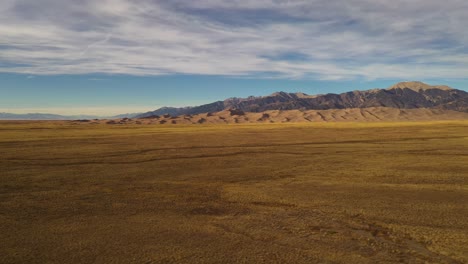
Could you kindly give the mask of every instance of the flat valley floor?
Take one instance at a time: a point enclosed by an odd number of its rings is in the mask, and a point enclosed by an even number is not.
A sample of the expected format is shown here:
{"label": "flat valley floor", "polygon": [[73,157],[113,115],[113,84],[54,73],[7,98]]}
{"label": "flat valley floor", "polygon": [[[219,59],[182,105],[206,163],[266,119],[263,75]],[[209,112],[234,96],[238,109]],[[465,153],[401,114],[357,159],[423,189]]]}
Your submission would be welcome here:
{"label": "flat valley floor", "polygon": [[468,122],[340,123],[304,124],[196,125],[185,126],[72,124],[68,122],[4,122],[0,122],[0,263],[399,263],[468,263]]}

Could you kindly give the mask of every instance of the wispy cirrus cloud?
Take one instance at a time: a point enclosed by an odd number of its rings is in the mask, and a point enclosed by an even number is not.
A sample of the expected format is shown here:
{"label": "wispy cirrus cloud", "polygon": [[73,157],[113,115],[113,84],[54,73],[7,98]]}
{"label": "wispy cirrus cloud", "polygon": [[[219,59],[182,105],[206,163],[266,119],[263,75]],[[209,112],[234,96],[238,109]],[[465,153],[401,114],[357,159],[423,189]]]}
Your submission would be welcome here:
{"label": "wispy cirrus cloud", "polygon": [[97,73],[143,75],[187,74],[226,75],[249,77],[302,79],[307,78],[330,80],[362,78],[369,79],[396,78],[413,79],[436,78],[466,78],[468,70],[468,35],[463,33],[468,25],[468,3],[458,0],[436,1],[432,0],[392,1],[379,0],[299,1],[263,0],[249,1],[245,0],[225,1],[214,0],[172,1],[140,0],[108,0],[102,1],[80,0],[5,0],[0,3],[0,72],[9,72],[40,75],[45,74],[74,74]]}

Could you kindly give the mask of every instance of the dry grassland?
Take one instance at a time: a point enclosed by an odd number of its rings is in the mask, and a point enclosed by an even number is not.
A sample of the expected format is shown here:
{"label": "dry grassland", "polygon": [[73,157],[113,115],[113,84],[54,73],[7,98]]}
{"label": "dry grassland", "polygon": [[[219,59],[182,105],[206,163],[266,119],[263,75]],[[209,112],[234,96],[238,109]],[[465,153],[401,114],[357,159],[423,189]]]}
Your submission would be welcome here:
{"label": "dry grassland", "polygon": [[396,263],[468,263],[468,122],[358,123],[160,126],[116,125],[75,125],[65,122],[1,122],[0,130],[0,263]]}

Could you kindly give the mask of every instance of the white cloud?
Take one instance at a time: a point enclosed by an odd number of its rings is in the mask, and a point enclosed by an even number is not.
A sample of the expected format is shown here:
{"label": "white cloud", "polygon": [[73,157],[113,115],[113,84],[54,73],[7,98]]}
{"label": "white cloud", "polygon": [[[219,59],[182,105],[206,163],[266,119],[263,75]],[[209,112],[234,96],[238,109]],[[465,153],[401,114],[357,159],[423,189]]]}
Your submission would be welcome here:
{"label": "white cloud", "polygon": [[[324,1],[237,0],[233,1],[202,0],[190,1],[116,0],[95,1],[87,0],[44,0],[38,1],[19,0],[0,2],[0,72],[10,72],[39,75],[44,74],[75,74],[98,73],[142,75],[193,74],[253,76],[290,78],[342,79],[363,78],[369,79],[390,78],[418,79],[429,78],[467,78],[468,66],[468,35],[463,33],[468,25],[468,5],[465,1],[449,0],[442,2],[433,0],[391,1],[378,0]],[[287,54],[298,54],[304,58],[298,61]]]}

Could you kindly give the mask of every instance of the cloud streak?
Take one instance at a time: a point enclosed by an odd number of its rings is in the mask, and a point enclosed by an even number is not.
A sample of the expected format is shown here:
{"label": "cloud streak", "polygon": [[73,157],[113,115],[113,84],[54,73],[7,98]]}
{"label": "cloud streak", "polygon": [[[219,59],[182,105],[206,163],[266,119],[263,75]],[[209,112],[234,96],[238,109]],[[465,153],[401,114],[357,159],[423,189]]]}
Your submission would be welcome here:
{"label": "cloud streak", "polygon": [[80,0],[15,0],[5,0],[0,3],[0,72],[8,72],[41,75],[98,73],[141,75],[194,74],[273,78],[339,80],[362,78],[369,79],[401,78],[408,79],[447,78],[466,78],[468,70],[468,35],[463,33],[468,24],[468,2],[456,0],[437,1],[431,0],[391,1],[379,0],[297,1],[263,0],[250,1],[244,0],[227,1],[207,0],[180,1],[132,0],[108,0],[102,1]]}

